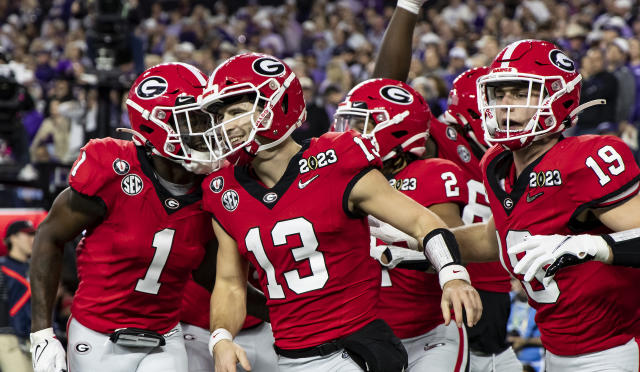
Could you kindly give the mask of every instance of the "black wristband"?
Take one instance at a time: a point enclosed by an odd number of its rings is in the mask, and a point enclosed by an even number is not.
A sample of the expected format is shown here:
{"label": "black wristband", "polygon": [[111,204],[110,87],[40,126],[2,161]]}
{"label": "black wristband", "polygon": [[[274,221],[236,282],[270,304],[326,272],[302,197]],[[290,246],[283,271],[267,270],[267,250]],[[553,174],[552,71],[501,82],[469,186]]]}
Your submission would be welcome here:
{"label": "black wristband", "polygon": [[458,244],[453,233],[449,230],[444,228],[436,228],[427,234],[423,239],[424,254],[434,267],[438,271],[444,267],[453,264],[461,264],[461,257]]}
{"label": "black wristband", "polygon": [[640,268],[640,236],[634,236],[622,237],[618,236],[625,233],[604,234],[600,236],[607,242],[613,253],[613,265]]}

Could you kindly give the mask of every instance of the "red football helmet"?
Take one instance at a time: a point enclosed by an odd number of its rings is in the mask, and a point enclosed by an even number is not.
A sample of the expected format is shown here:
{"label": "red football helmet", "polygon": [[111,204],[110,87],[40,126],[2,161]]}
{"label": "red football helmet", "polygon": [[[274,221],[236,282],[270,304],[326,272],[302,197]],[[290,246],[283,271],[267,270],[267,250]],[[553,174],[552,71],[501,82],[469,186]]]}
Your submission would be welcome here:
{"label": "red football helmet", "polygon": [[211,128],[209,115],[200,111],[197,100],[206,85],[206,76],[194,66],[182,63],[165,63],[150,68],[140,75],[132,85],[126,102],[134,141],[138,145],[149,145],[153,153],[177,161],[190,171],[197,173],[206,173],[216,166],[212,162],[206,138]]}
{"label": "red football helmet", "polygon": [[[289,136],[306,119],[306,109],[300,82],[288,65],[273,56],[255,53],[245,53],[230,58],[217,67],[209,79],[201,103],[202,109],[210,113],[214,122],[211,140],[212,154],[215,159],[223,159],[243,148],[252,155],[277,145]],[[244,97],[249,98],[253,104],[251,110],[234,116],[224,122],[218,110],[222,107],[233,103]],[[251,125],[250,133],[240,140],[230,138],[225,128],[231,121],[250,119]]]}
{"label": "red football helmet", "polygon": [[[545,135],[560,132],[574,124],[581,107],[579,107],[581,84],[581,76],[576,70],[574,62],[552,43],[538,40],[522,40],[511,44],[501,51],[491,65],[487,74],[479,78],[477,83],[478,105],[486,129],[485,140],[492,144],[500,144],[512,150],[523,148]],[[521,97],[525,104],[500,104],[501,98],[496,96],[496,88],[515,87],[529,91],[526,97]],[[535,114],[526,122],[517,123],[515,118],[510,123],[510,117],[518,115],[513,109],[535,109]],[[499,110],[507,116],[499,124],[496,114]],[[540,94],[537,99],[533,98],[536,93]],[[518,129],[511,129],[515,125]]]}
{"label": "red football helmet", "polygon": [[448,124],[460,126],[467,135],[483,148],[488,148],[489,146],[485,140],[485,132],[482,123],[482,119],[478,110],[477,89],[477,80],[488,72],[490,68],[484,67],[476,67],[468,70],[459,75],[453,82],[453,85],[448,97],[448,108],[444,115],[444,119]]}
{"label": "red football helmet", "polygon": [[406,83],[389,79],[369,79],[355,86],[347,95],[344,101],[340,103],[335,114],[334,130],[341,131],[353,129],[359,132],[378,146],[380,155],[383,161],[390,159],[402,152],[410,152],[419,157],[425,153],[425,144],[428,137],[430,123],[432,115],[428,106],[423,97]]}

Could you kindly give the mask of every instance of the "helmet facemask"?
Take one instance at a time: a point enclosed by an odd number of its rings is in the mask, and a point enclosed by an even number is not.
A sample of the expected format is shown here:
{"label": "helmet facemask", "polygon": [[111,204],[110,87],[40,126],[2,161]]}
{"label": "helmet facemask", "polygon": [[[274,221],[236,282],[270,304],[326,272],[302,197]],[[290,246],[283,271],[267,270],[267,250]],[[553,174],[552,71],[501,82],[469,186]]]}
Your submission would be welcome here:
{"label": "helmet facemask", "polygon": [[[202,109],[210,115],[213,125],[209,138],[213,157],[220,160],[226,158],[244,148],[251,154],[271,148],[282,142],[296,129],[298,125],[292,125],[287,133],[275,140],[262,140],[261,132],[268,132],[271,128],[274,116],[273,107],[278,104],[288,85],[282,85],[275,79],[268,79],[258,86],[248,83],[234,85],[232,90],[215,95],[211,95],[202,105]],[[232,113],[231,118],[224,120],[222,109],[228,110],[229,106],[244,102],[250,103],[248,110],[241,109],[236,115]],[[234,134],[234,126],[240,133],[245,124],[241,124],[229,127],[239,121],[247,121],[247,127],[242,134],[244,138],[238,139]],[[260,92],[265,84],[275,91],[269,98],[265,96]],[[299,121],[304,120],[304,112]],[[292,73],[291,80],[296,77]],[[289,78],[284,83],[290,83]]]}
{"label": "helmet facemask", "polygon": [[[485,141],[492,144],[501,144],[513,150],[525,147],[545,135],[557,132],[564,129],[563,124],[556,119],[553,107],[557,100],[567,92],[572,90],[579,81],[580,77],[568,84],[559,76],[543,76],[520,73],[491,73],[480,78],[477,83],[478,91],[478,105],[485,129]],[[511,97],[510,101],[518,101],[514,103],[504,104],[499,103],[508,90]],[[526,117],[521,117],[521,110],[532,109],[534,113]],[[549,95],[548,91],[553,91],[553,95]]]}

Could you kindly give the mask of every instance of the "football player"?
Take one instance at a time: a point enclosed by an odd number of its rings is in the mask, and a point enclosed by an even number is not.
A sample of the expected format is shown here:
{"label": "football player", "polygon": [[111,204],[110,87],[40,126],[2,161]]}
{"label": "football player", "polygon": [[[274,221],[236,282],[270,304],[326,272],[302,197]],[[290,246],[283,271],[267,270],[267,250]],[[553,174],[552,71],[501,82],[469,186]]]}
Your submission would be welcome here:
{"label": "football player", "polygon": [[[640,334],[640,299],[629,294],[635,292],[640,274],[635,268],[609,266],[600,261],[612,260],[608,244],[626,246],[635,239],[633,234],[605,234],[640,227],[640,217],[637,212],[640,205],[639,186],[640,172],[628,147],[618,137],[593,135],[564,138],[562,132],[576,123],[578,112],[599,101],[580,104],[581,77],[572,60],[550,42],[535,40],[521,40],[508,45],[494,60],[487,74],[477,80],[479,110],[485,127],[485,141],[497,145],[489,149],[481,163],[493,217],[486,223],[461,228],[456,233],[463,247],[463,256],[470,260],[483,259],[498,252],[503,265],[522,283],[534,308],[543,346],[547,349],[545,367],[550,371],[580,370],[585,371],[619,370],[638,371],[639,356],[637,338]],[[566,268],[547,278],[535,259],[540,251],[552,254],[556,252],[592,255],[595,260]],[[543,235],[537,238],[527,239],[530,235]],[[580,232],[586,235],[571,235]]]}
{"label": "football player", "polygon": [[[389,79],[371,79],[359,84],[351,90],[337,109],[335,126],[337,131],[355,130],[378,144],[379,152],[383,165],[382,171],[392,187],[438,214],[449,227],[462,226],[461,211],[467,200],[466,178],[461,168],[452,162],[444,159],[423,159],[432,115],[423,97],[407,84]],[[439,304],[442,293],[436,274],[399,267],[388,269],[383,263],[380,299],[377,306],[378,316],[389,324],[396,335],[400,338],[408,353],[408,371],[466,371],[468,362],[468,345],[465,326],[458,328],[453,324],[445,325]],[[398,247],[409,247],[411,242],[394,240],[390,241],[377,241],[372,249],[375,258],[382,252],[392,255],[390,250],[398,251]]]}
{"label": "football player", "polygon": [[289,135],[305,118],[305,105],[299,81],[288,66],[274,57],[260,54],[242,54],[226,60],[212,74],[202,100],[202,108],[211,113],[214,121],[214,154],[223,158],[243,150],[255,156],[248,164],[226,167],[204,179],[204,208],[212,213],[214,230],[219,241],[217,277],[212,297],[210,349],[214,354],[216,372],[234,371],[238,360],[245,369],[250,368],[243,349],[231,341],[243,324],[248,261],[258,270],[260,283],[267,297],[280,371],[359,371],[366,368],[376,371],[399,371],[406,367],[407,357],[403,346],[385,322],[376,318],[376,306],[380,285],[379,265],[369,256],[369,229],[366,216],[369,214],[398,228],[421,242],[443,285],[441,305],[445,323],[449,323],[453,307],[457,325],[462,326],[462,308],[466,310],[468,325],[475,323],[481,311],[480,299],[467,281],[466,270],[458,264],[455,241],[443,221],[436,215],[392,188],[379,170],[382,163],[374,145],[353,131],[326,134],[299,146]]}
{"label": "football player", "polygon": [[[463,169],[468,180],[468,199],[464,208],[462,219],[465,224],[486,221],[491,217],[491,212],[482,180],[480,160],[489,146],[484,140],[484,133],[477,105],[476,92],[476,80],[487,72],[487,68],[476,68],[467,71],[457,77],[449,94],[448,109],[444,116],[446,123],[433,118],[431,122],[430,135],[427,146],[432,155],[453,161]],[[506,326],[509,316],[511,303],[509,294],[511,287],[509,274],[497,260],[492,262],[466,264],[474,286],[478,291],[483,303],[483,315],[478,324],[468,330],[470,353],[470,361],[469,368],[470,372],[493,371],[518,372],[522,370],[521,364],[506,341]],[[411,40],[417,19],[417,12],[424,1],[399,1],[384,38],[376,63],[375,76],[404,80],[407,76],[411,57]]]}
{"label": "football player", "polygon": [[[188,372],[207,372],[214,371],[214,362],[208,349],[210,316],[210,303],[211,293],[191,279],[185,287],[180,319],[185,341],[189,367]],[[266,372],[277,371],[277,356],[273,348],[274,339],[270,324],[257,317],[247,315],[241,330],[236,337],[234,341],[244,349],[253,372]],[[257,272],[250,268],[249,281],[251,285],[258,286],[257,277]],[[241,367],[237,367],[239,371],[245,371]]]}
{"label": "football player", "polygon": [[68,360],[70,371],[187,371],[187,360],[179,319],[182,290],[199,263],[204,263],[193,275],[200,283],[212,285],[215,260],[215,244],[208,214],[201,209],[201,182],[203,175],[216,168],[204,137],[210,125],[208,116],[199,111],[197,100],[206,84],[206,76],[193,66],[180,63],[167,63],[150,68],[137,78],[129,92],[127,103],[134,141],[107,138],[92,140],[83,147],[69,174],[69,187],[57,197],[47,217],[37,229],[31,266],[32,318],[31,350],[35,372],[66,370],[65,351],[51,328],[52,311],[60,274],[63,245],[84,231],[84,237],[77,247],[79,287],[74,297],[68,329]]}

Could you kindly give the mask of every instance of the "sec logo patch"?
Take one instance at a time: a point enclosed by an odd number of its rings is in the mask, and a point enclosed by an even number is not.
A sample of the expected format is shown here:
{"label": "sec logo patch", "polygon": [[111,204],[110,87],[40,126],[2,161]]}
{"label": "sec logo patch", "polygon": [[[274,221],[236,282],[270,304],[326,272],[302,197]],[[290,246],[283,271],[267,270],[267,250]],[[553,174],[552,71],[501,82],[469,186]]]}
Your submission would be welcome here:
{"label": "sec logo patch", "polygon": [[223,193],[221,201],[222,201],[223,207],[227,210],[231,212],[235,210],[237,207],[239,203],[239,197],[238,193],[234,190],[228,190]]}
{"label": "sec logo patch", "polygon": [[138,175],[134,174],[129,174],[122,179],[121,184],[122,191],[126,194],[132,196],[139,194],[143,188],[143,181]]}

